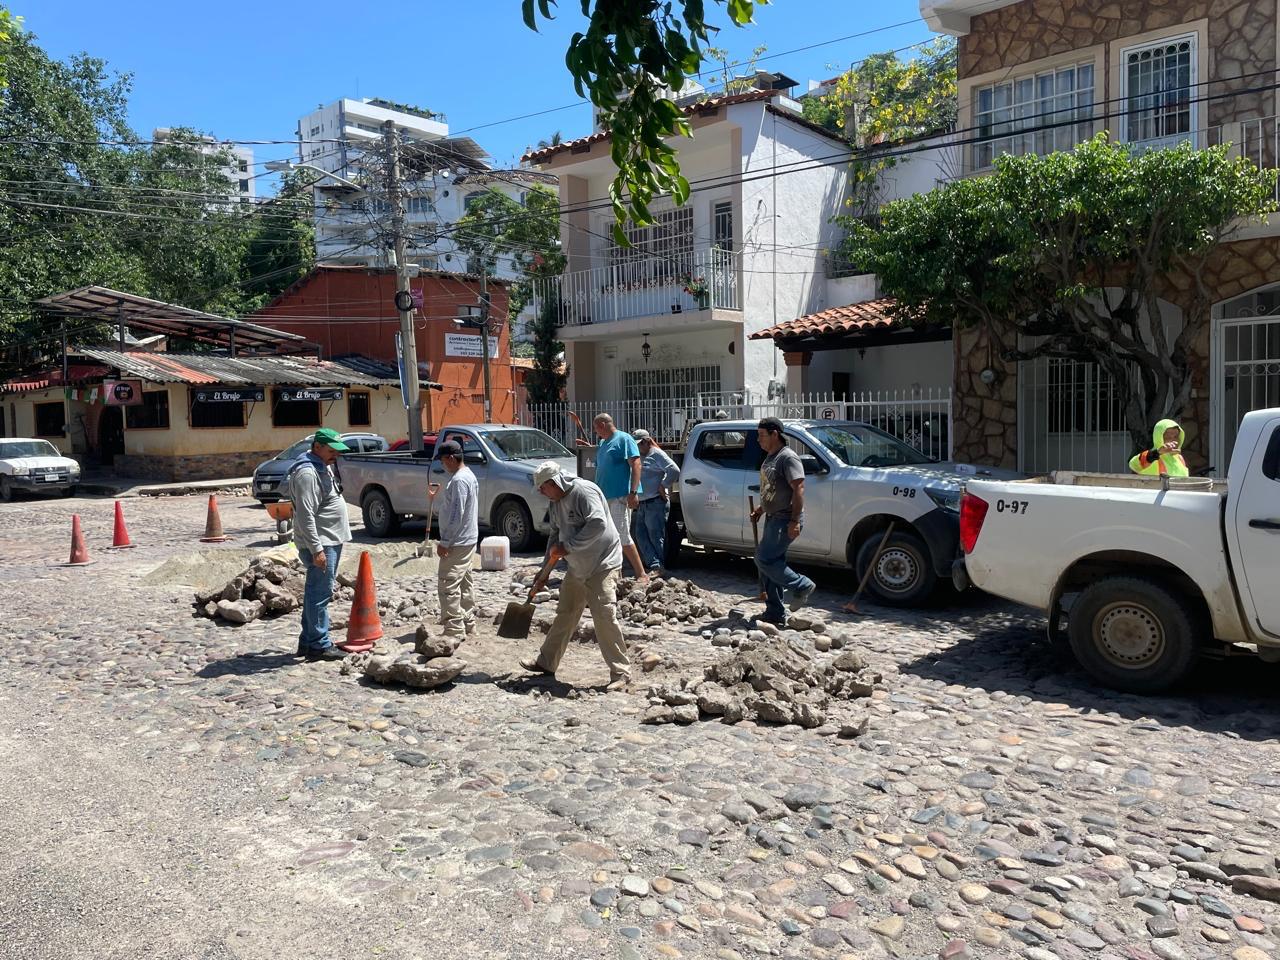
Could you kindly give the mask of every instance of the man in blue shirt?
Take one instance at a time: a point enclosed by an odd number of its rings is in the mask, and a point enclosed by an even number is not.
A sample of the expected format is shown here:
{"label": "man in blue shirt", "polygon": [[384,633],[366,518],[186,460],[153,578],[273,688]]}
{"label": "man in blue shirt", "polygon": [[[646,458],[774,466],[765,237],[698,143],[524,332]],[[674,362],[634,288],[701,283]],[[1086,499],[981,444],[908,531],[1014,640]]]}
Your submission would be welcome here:
{"label": "man in blue shirt", "polygon": [[680,475],[674,462],[652,438],[648,431],[640,429],[633,432],[641,457],[639,505],[635,513],[635,540],[643,562],[651,574],[661,574],[665,556],[665,534],[669,511],[670,487]]}
{"label": "man in blue shirt", "polygon": [[631,512],[638,506],[641,467],[639,447],[631,436],[617,429],[610,414],[601,413],[594,418],[593,427],[600,441],[596,449],[596,483],[601,489],[608,503],[611,519],[621,540],[623,552],[635,572],[637,581],[646,581],[648,576],[630,533]]}

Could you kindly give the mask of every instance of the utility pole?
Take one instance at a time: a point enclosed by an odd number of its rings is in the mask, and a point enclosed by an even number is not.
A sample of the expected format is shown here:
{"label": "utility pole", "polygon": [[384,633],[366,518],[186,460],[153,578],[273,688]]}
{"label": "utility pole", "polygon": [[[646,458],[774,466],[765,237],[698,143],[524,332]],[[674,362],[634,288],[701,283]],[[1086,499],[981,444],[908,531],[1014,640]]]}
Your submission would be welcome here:
{"label": "utility pole", "polygon": [[480,271],[480,325],[484,390],[483,411],[485,424],[493,422],[491,399],[490,362],[489,337],[490,303],[487,282],[487,263],[482,255]]}
{"label": "utility pole", "polygon": [[409,406],[407,412],[408,436],[411,449],[416,452],[423,451],[423,434],[417,352],[413,315],[414,306],[410,286],[410,274],[406,251],[404,199],[400,179],[400,145],[394,122],[388,119],[383,125],[384,145],[387,157],[387,192],[393,218],[394,246],[397,279],[395,301],[399,313],[405,384]]}

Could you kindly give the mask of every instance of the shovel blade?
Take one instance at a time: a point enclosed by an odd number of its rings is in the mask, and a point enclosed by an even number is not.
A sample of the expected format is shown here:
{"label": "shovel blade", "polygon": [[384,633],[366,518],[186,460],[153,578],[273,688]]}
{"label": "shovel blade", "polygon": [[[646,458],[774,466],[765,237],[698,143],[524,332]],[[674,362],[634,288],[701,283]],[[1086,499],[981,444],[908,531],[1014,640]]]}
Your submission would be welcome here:
{"label": "shovel blade", "polygon": [[507,606],[497,631],[497,635],[502,638],[513,639],[526,639],[529,635],[535,608],[532,603],[511,601]]}

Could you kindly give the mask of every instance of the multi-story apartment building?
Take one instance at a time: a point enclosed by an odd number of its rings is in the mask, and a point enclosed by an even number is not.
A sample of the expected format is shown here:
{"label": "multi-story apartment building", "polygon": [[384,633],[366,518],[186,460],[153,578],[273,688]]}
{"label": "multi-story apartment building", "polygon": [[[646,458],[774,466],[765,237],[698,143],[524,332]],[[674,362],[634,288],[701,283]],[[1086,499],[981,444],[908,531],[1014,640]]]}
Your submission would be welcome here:
{"label": "multi-story apartment building", "polygon": [[[965,131],[964,174],[979,175],[1002,153],[1042,153],[1069,149],[1101,130],[1139,150],[1189,143],[1198,148],[1223,144],[1265,166],[1276,165],[1279,4],[1267,0],[921,0],[921,13],[931,26],[958,38],[959,129]],[[1044,358],[1013,365],[995,358],[977,333],[963,332],[957,343],[955,433],[957,456],[1038,471],[1056,468],[1119,469],[1132,453],[1121,406],[1105,373],[1094,364]],[[1225,469],[1240,420],[1249,409],[1278,402],[1280,388],[1280,224],[1273,222],[1243,229],[1219,251],[1204,279],[1215,303],[1212,322],[1195,338],[1193,409],[1184,421],[1194,462]],[[1188,277],[1171,276],[1161,307],[1171,333],[1180,330],[1193,285]],[[992,429],[992,424],[1017,424],[1017,429]]]}
{"label": "multi-story apartment building", "polygon": [[[409,261],[426,269],[465,272],[474,267],[460,247],[454,225],[479,194],[494,189],[520,202],[536,183],[554,189],[556,178],[527,169],[494,170],[485,151],[470,137],[450,137],[443,115],[380,99],[364,100],[340,99],[299,119],[299,160],[310,166],[370,185],[365,197],[331,179],[321,179],[315,184],[317,257],[322,263],[390,266],[390,205],[381,190],[384,123],[391,121],[401,141],[401,171],[405,202]],[[509,251],[496,251],[496,276],[513,280],[519,275]]]}
{"label": "multi-story apartment building", "polygon": [[[250,147],[219,141],[211,136],[203,135],[195,137],[196,144],[202,154],[226,158],[225,175],[230,182],[228,197],[245,203],[252,203],[256,197],[256,181],[254,175],[254,152]],[[151,137],[155,143],[171,142],[177,133],[173,128],[155,128]],[[183,133],[184,142],[192,138],[189,133]]]}

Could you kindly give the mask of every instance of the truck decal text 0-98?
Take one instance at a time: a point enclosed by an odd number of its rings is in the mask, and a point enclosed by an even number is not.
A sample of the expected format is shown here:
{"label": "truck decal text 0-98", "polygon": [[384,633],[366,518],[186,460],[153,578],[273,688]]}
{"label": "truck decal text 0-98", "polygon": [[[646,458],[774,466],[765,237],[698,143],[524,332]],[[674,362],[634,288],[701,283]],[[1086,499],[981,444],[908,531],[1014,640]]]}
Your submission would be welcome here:
{"label": "truck decal text 0-98", "polygon": [[917,489],[913,487],[904,487],[894,486],[892,489],[893,496],[907,498],[915,498],[917,494]]}

